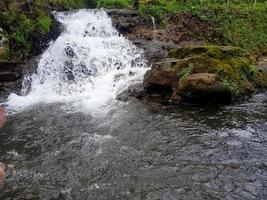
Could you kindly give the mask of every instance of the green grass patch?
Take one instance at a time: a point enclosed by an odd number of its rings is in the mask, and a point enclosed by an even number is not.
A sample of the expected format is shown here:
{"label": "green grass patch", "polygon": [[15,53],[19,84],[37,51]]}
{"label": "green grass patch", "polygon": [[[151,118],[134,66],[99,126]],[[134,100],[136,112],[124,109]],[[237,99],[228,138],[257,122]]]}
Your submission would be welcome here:
{"label": "green grass patch", "polygon": [[121,9],[125,9],[129,8],[131,4],[131,0],[97,0],[97,7],[100,8],[105,8],[110,9],[114,8]]}
{"label": "green grass patch", "polygon": [[227,1],[209,0],[203,0],[202,5],[200,0],[187,1],[187,3],[183,3],[183,1],[165,0],[156,0],[154,1],[145,1],[140,6],[140,12],[145,15],[154,16],[158,25],[164,26],[167,22],[170,16],[177,15],[192,14],[193,16],[198,18],[201,23],[212,23],[214,26],[206,32],[201,31],[192,33],[194,38],[197,40],[207,40],[212,44],[220,44],[236,46],[244,48],[252,52],[267,53],[267,1],[257,1],[258,3],[254,5],[253,1],[243,1],[243,3],[231,0],[228,6]]}

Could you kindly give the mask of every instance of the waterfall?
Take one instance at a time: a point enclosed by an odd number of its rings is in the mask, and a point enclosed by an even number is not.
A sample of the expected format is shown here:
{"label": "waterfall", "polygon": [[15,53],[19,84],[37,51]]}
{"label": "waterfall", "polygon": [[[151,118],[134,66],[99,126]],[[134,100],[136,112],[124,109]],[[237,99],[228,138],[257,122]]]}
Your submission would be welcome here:
{"label": "waterfall", "polygon": [[64,25],[65,29],[58,39],[52,43],[46,51],[42,55],[39,61],[37,69],[35,73],[27,75],[23,81],[22,96],[15,94],[11,94],[8,99],[7,107],[12,110],[20,110],[32,105],[40,103],[67,102],[75,102],[76,105],[81,105],[93,109],[109,104],[110,101],[115,101],[116,95],[134,81],[140,81],[147,69],[146,61],[143,55],[143,51],[139,49],[128,40],[122,36],[113,28],[111,20],[104,10],[80,10],[75,12],[68,12],[54,13],[55,17]]}
{"label": "waterfall", "polygon": [[153,27],[153,32],[152,30],[153,38],[152,38],[154,41],[155,37],[155,32],[156,28],[155,19],[152,15],[151,18],[151,19]]}
{"label": "waterfall", "polygon": [[153,26],[153,30],[156,30],[155,18],[152,16],[151,17],[152,24]]}

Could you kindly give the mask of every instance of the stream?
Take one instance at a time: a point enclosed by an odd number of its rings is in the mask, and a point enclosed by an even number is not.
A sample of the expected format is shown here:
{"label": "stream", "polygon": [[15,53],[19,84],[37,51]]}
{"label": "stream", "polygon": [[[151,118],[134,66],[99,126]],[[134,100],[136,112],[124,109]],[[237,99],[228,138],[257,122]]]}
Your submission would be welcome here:
{"label": "stream", "polygon": [[40,58],[36,70],[26,75],[23,84],[22,95],[11,94],[4,103],[8,112],[8,121],[5,127],[0,130],[0,161],[9,165],[5,182],[0,188],[0,200],[5,199],[84,200],[140,199],[155,200],[201,199],[218,200],[263,200],[267,198],[267,92],[255,93],[251,98],[225,106],[200,106],[188,105],[180,106],[162,105],[131,99],[127,102],[116,101],[116,96],[130,85],[141,82],[145,73],[149,68],[144,57],[144,52],[118,33],[112,26],[112,21],[103,10],[80,10],[75,12],[53,13],[65,28],[57,40],[53,42]]}

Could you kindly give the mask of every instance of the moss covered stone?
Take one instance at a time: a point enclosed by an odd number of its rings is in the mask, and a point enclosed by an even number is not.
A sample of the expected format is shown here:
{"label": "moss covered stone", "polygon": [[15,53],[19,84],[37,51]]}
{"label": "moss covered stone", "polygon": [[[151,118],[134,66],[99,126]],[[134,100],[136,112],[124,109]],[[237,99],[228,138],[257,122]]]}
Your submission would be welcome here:
{"label": "moss covered stone", "polygon": [[[151,70],[147,72],[145,80],[145,87],[146,91],[152,91],[156,84],[158,90],[162,86],[171,88],[172,91],[166,99],[170,100],[177,99],[188,100],[210,102],[218,102],[222,103],[221,101],[229,102],[233,99],[241,96],[245,94],[253,92],[256,87],[267,87],[266,80],[267,78],[261,69],[253,65],[254,60],[247,51],[236,47],[224,46],[189,46],[187,47],[183,47],[170,51],[168,59],[154,65]],[[167,81],[161,79],[165,79],[169,77],[173,77]],[[168,77],[165,76],[167,70],[168,72]]]}

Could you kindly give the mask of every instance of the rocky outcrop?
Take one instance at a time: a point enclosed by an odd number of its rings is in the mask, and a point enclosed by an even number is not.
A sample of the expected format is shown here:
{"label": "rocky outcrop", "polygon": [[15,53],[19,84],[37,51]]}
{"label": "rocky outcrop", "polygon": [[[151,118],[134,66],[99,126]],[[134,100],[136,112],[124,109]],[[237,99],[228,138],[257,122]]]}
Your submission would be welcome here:
{"label": "rocky outcrop", "polygon": [[158,30],[155,29],[151,16],[147,16],[141,15],[138,11],[134,10],[113,9],[111,10],[107,10],[108,15],[112,18],[113,25],[118,31],[129,39],[138,47],[144,49],[145,56],[150,63],[154,62],[159,61],[167,56],[170,49],[177,47],[177,45],[169,42],[165,40],[161,40],[155,37]]}
{"label": "rocky outcrop", "polygon": [[186,102],[209,103],[229,103],[234,99],[250,93],[259,87],[267,87],[267,77],[261,68],[253,66],[253,60],[249,53],[237,47],[221,46],[189,46],[175,49],[170,52],[167,59],[153,65],[151,69],[145,74],[144,86],[145,98],[150,100],[162,102],[162,103],[171,102],[179,103]]}

